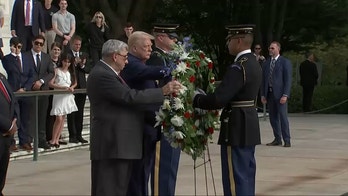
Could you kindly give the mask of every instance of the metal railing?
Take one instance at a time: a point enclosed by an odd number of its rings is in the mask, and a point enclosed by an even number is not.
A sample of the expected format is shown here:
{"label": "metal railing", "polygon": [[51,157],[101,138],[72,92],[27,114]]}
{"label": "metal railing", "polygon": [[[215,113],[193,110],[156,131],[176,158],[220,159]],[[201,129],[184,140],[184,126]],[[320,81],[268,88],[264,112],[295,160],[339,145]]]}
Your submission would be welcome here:
{"label": "metal railing", "polygon": [[75,89],[74,92],[72,92],[65,90],[48,90],[36,91],[16,92],[14,93],[16,97],[35,97],[35,120],[34,131],[33,154],[33,161],[37,161],[38,159],[38,139],[39,141],[38,134],[38,100],[39,96],[45,96],[61,94],[79,94],[86,93],[86,89]]}

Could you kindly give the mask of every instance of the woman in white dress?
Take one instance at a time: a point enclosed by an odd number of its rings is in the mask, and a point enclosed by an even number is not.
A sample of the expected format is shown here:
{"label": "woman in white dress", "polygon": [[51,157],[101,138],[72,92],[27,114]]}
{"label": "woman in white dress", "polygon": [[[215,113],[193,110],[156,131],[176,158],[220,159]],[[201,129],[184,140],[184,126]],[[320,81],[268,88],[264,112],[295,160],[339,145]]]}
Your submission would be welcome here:
{"label": "woman in white dress", "polygon": [[[78,110],[74,98],[74,94],[57,94],[53,96],[52,107],[50,114],[51,116],[55,115],[56,117],[53,127],[52,138],[48,143],[53,147],[59,148],[59,141],[60,135],[63,129],[64,125],[65,115],[69,114]],[[56,90],[64,90],[68,91],[73,92],[77,84],[74,69],[73,65],[74,58],[71,54],[65,53],[61,55],[61,60],[57,68],[55,68],[55,75],[49,83],[50,87]]]}

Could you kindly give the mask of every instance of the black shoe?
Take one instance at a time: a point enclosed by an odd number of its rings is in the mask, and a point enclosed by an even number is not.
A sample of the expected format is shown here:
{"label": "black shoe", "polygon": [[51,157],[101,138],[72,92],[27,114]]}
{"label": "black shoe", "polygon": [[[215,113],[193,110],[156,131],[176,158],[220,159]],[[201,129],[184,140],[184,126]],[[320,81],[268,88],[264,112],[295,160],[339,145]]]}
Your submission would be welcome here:
{"label": "black shoe", "polygon": [[46,143],[43,142],[41,143],[39,143],[38,146],[40,148],[46,149],[50,149],[51,148],[50,145],[45,142]]}
{"label": "black shoe", "polygon": [[88,141],[81,137],[78,137],[77,140],[82,143],[88,143]]}
{"label": "black shoe", "polygon": [[80,143],[78,142],[80,141],[75,138],[70,138],[69,141],[69,143]]}
{"label": "black shoe", "polygon": [[281,146],[282,144],[283,143],[276,140],[274,140],[270,143],[265,144],[268,146]]}
{"label": "black shoe", "polygon": [[62,145],[67,145],[67,142],[65,141],[59,141],[59,144]]}
{"label": "black shoe", "polygon": [[291,147],[291,143],[289,142],[285,142],[283,147]]}

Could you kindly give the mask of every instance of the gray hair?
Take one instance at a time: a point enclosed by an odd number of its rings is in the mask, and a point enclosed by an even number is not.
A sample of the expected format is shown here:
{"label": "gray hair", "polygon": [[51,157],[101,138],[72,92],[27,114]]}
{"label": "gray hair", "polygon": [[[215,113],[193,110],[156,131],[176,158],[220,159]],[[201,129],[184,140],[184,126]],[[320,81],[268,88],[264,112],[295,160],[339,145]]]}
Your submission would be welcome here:
{"label": "gray hair", "polygon": [[125,49],[128,50],[128,45],[125,43],[121,41],[114,39],[110,39],[103,44],[102,49],[102,57],[104,58],[110,56],[115,53],[118,53]]}

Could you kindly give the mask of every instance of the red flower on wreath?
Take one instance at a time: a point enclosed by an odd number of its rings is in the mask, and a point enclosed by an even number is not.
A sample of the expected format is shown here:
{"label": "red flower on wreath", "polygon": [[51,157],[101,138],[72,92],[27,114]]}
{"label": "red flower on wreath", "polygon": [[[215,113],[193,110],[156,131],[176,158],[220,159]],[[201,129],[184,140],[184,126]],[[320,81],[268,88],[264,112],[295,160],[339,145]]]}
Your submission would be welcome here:
{"label": "red flower on wreath", "polygon": [[204,53],[200,53],[199,56],[201,59],[204,59],[205,57]]}
{"label": "red flower on wreath", "polygon": [[215,78],[211,78],[210,81],[210,83],[214,83],[215,82]]}
{"label": "red flower on wreath", "polygon": [[189,112],[185,112],[184,115],[185,118],[188,119],[192,116],[191,115]]}
{"label": "red flower on wreath", "polygon": [[197,67],[200,67],[200,61],[196,61],[195,63]]}
{"label": "red flower on wreath", "polygon": [[189,67],[190,67],[190,62],[186,62],[186,66]]}
{"label": "red flower on wreath", "polygon": [[208,131],[209,134],[213,134],[214,132],[214,128],[213,127],[209,127],[207,131]]}
{"label": "red flower on wreath", "polygon": [[189,81],[192,83],[194,83],[195,79],[196,80],[195,76],[191,75],[193,76],[190,76]]}
{"label": "red flower on wreath", "polygon": [[211,69],[213,69],[213,63],[211,62],[208,63],[208,68]]}

